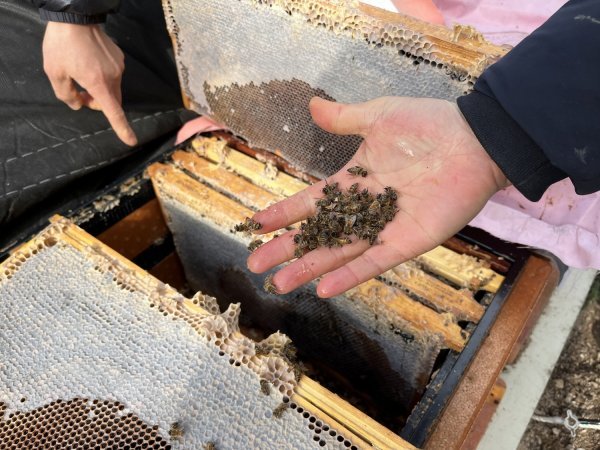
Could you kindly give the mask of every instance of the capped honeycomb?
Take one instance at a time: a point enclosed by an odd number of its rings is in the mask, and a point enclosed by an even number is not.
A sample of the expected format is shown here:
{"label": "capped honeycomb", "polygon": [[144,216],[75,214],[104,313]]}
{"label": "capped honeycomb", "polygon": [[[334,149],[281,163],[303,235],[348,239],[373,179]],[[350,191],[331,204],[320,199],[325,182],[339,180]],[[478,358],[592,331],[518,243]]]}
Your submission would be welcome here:
{"label": "capped honeycomb", "polygon": [[[57,220],[34,239],[18,249],[0,267],[0,449],[43,448],[204,448],[229,449],[368,448],[369,444],[295,394],[297,381],[291,362],[283,356],[290,339],[280,333],[267,337],[259,353],[255,342],[238,332],[239,305],[233,304],[221,314],[214,298],[198,293],[191,299],[185,298],[64,219]],[[400,443],[379,448],[411,448]]]}
{"label": "capped honeycomb", "polygon": [[504,54],[506,49],[489,44],[473,28],[459,26],[449,29],[378,9],[352,0],[268,0],[225,1],[221,0],[163,0],[166,21],[173,40],[180,80],[188,108],[211,115],[255,147],[279,153],[300,170],[320,178],[331,175],[342,167],[357,150],[360,140],[357,136],[335,136],[322,131],[312,123],[308,108],[309,99],[314,96],[347,103],[354,103],[389,95],[443,98],[452,101],[471,89],[474,81],[484,68]]}

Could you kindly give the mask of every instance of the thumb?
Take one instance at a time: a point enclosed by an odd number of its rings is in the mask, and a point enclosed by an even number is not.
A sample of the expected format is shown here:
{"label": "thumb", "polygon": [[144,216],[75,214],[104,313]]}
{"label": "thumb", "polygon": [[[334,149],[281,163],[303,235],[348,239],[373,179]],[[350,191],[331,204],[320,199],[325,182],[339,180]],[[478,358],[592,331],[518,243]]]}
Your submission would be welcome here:
{"label": "thumb", "polygon": [[372,105],[373,101],[364,103],[350,104],[337,103],[325,100],[318,97],[313,97],[309,104],[311,114],[315,123],[324,130],[335,134],[346,135],[365,135],[371,127],[377,117],[376,110]]}

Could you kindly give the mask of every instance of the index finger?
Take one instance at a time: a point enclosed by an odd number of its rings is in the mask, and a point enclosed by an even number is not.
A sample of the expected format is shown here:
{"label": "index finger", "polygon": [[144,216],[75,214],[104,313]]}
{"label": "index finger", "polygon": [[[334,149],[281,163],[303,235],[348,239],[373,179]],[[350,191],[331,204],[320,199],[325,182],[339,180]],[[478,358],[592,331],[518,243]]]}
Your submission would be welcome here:
{"label": "index finger", "polygon": [[116,94],[111,89],[103,88],[90,93],[98,103],[113,129],[119,138],[126,144],[132,146],[137,145],[137,139],[132,129],[129,124]]}
{"label": "index finger", "polygon": [[274,204],[263,210],[256,213],[252,218],[263,226],[258,230],[262,234],[277,230],[288,226],[303,220],[309,216],[314,215],[316,211],[316,207],[315,203],[317,199],[323,196],[322,190],[326,183],[325,181],[320,181],[295,194],[288,198]]}

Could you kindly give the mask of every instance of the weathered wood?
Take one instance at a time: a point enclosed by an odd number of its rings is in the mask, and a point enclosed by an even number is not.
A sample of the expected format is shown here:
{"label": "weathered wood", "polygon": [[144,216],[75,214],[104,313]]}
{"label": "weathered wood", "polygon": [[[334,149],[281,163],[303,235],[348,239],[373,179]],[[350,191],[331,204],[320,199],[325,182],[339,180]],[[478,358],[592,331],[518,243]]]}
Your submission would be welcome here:
{"label": "weathered wood", "polygon": [[173,163],[178,167],[186,170],[202,182],[212,187],[219,192],[234,196],[241,203],[249,208],[256,210],[264,209],[274,202],[286,198],[282,195],[273,193],[254,184],[249,182],[235,173],[227,170],[218,164],[201,157],[192,153],[183,151],[177,151],[172,156]]}
{"label": "weathered wood", "polygon": [[358,436],[365,436],[365,439],[369,441],[373,447],[384,449],[415,449],[412,445],[406,442],[371,418],[367,417],[357,409],[347,403],[342,399],[307,377],[303,377],[296,388],[299,395],[317,408],[330,416],[334,416],[348,429]]}
{"label": "weathered wood", "polygon": [[288,197],[300,191],[308,186],[306,183],[274,168],[269,169],[266,163],[261,162],[251,157],[232,149],[226,145],[226,142],[215,138],[197,138],[192,143],[193,149],[200,155],[252,181],[255,185],[268,190],[275,194],[282,195]]}
{"label": "weathered wood", "polygon": [[162,216],[158,202],[155,198],[134,211],[101,233],[97,238],[119,253],[129,259],[133,259],[157,240],[165,237],[169,232]]}
{"label": "weathered wood", "polygon": [[418,297],[429,306],[440,312],[448,312],[452,314],[460,321],[465,320],[474,322],[478,322],[483,314],[484,310],[483,306],[478,303],[474,300],[472,292],[466,289],[457,289],[428,274],[419,268],[413,261],[409,261],[390,270],[384,273],[381,277],[386,283],[390,283],[403,289]]}
{"label": "weathered wood", "polygon": [[416,260],[434,273],[441,276],[458,285],[475,291],[479,290],[483,290],[494,293],[498,290],[504,280],[504,276],[496,273],[480,261],[467,255],[461,255],[440,245],[432,250],[416,258]]}
{"label": "weathered wood", "polygon": [[544,258],[533,255],[528,260],[487,336],[483,341],[480,349],[467,369],[448,404],[439,418],[426,443],[425,449],[457,449],[461,448],[501,371],[504,367],[536,304],[545,301],[558,282],[559,273],[555,264]]}

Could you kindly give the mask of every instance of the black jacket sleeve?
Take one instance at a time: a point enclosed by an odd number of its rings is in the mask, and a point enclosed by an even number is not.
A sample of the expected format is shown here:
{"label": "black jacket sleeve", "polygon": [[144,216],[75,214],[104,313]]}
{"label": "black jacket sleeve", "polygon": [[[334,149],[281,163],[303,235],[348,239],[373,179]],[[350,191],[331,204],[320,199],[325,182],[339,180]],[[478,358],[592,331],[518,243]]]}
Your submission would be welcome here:
{"label": "black jacket sleeve", "polygon": [[39,8],[41,18],[49,21],[62,22],[77,24],[95,24],[104,22],[108,13],[116,12],[119,6],[120,0],[32,0],[33,4]]}
{"label": "black jacket sleeve", "polygon": [[571,0],[538,29],[482,74],[471,93],[458,99],[459,108],[482,145],[515,187],[530,200],[537,201],[551,184],[566,177],[570,178],[578,194],[587,194],[600,190],[600,0]]}

